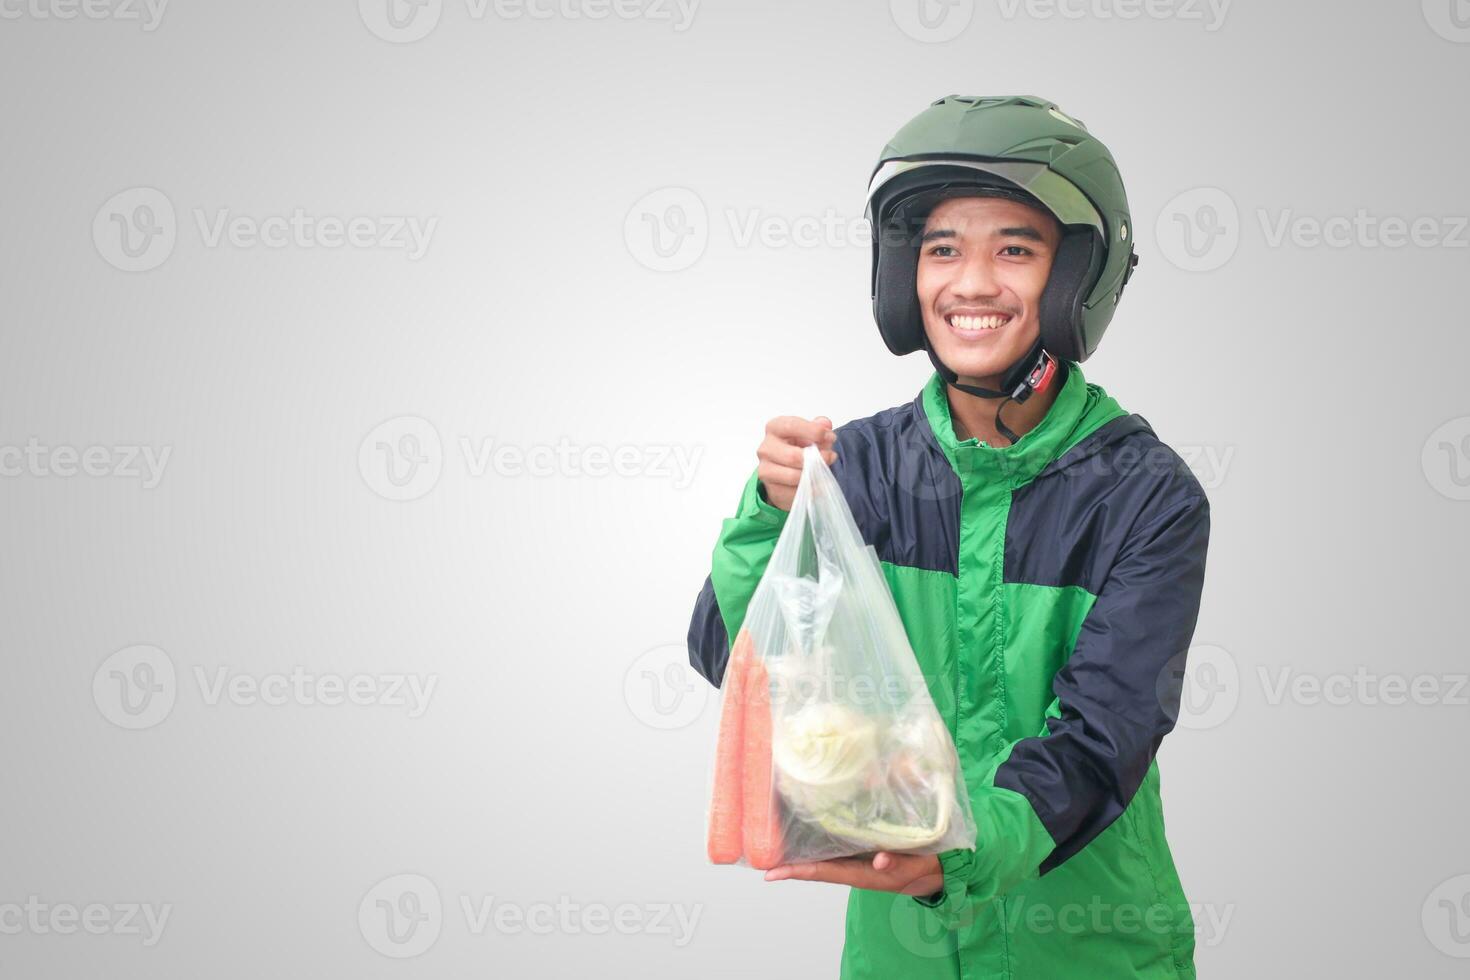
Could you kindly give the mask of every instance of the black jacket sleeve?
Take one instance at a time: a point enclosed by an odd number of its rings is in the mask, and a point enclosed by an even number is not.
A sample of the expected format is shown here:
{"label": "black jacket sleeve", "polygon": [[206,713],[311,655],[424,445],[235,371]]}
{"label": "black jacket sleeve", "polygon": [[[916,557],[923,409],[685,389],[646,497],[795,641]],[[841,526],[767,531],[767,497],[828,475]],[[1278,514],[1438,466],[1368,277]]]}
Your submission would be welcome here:
{"label": "black jacket sleeve", "polygon": [[1147,511],[1117,559],[1082,626],[1072,655],[1053,680],[1056,701],[1044,736],[1020,740],[996,771],[994,784],[1025,795],[1057,846],[1039,866],[1043,875],[1077,853],[1119,817],[1142,783],[1162,741],[1178,717],[1183,660],[1196,626],[1204,578],[1209,530],[1209,504],[1196,482],[1191,479],[1170,500]]}

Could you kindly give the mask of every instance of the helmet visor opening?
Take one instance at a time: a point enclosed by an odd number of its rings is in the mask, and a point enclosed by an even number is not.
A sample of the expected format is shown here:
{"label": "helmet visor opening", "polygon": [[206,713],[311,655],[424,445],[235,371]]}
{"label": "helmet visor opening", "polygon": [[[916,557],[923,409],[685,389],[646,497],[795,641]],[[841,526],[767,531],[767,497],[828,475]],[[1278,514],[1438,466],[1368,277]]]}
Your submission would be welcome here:
{"label": "helmet visor opening", "polygon": [[[1022,190],[1010,185],[977,184],[971,180],[960,183],[950,183],[906,195],[888,208],[888,215],[876,233],[884,246],[917,248],[920,244],[930,215],[944,201],[957,198],[976,197],[990,197],[1013,201],[1027,206],[1056,221],[1055,216],[1043,202]],[[1065,235],[1068,229],[1058,221],[1056,225],[1059,234]]]}
{"label": "helmet visor opening", "polygon": [[[944,191],[949,196],[959,196],[959,189],[969,186],[1003,197],[1006,190],[1018,191],[1023,195],[1014,199],[1048,210],[1062,225],[1089,225],[1106,239],[1106,230],[1101,216],[1088,198],[1073,184],[1050,169],[1045,164],[960,158],[890,160],[880,166],[869,183],[867,215],[875,230],[888,222],[900,205],[907,205],[911,197],[926,191]],[[905,206],[906,217],[911,219],[915,214]]]}

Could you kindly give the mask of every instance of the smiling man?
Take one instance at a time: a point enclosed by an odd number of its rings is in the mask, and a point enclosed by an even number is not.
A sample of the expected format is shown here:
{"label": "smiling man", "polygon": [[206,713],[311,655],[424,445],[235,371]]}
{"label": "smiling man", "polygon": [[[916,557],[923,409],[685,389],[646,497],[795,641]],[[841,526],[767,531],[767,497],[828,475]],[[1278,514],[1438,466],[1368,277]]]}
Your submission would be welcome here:
{"label": "smiling man", "polygon": [[925,350],[936,371],[913,401],[833,429],[827,419],[771,419],[735,516],[724,523],[688,634],[691,662],[712,684],[720,684],[730,648],[791,507],[805,445],[821,446],[864,537],[876,550],[935,704],[954,738],[977,827],[976,848],[929,855],[887,853],[771,869],[767,880],[802,879],[850,886],[841,971],[845,978],[1194,977],[1192,917],[1164,835],[1156,752],[1177,717],[1183,665],[1198,614],[1209,529],[1209,504],[1191,472],[1144,421],[1083,377],[1079,364],[1097,348],[1136,262],[1125,191],[1111,154],[1082,124],[1043,99],[950,96],[935,103],[901,130],[885,149],[869,185],[868,213],[875,235],[871,299],[880,332],[893,354]]}

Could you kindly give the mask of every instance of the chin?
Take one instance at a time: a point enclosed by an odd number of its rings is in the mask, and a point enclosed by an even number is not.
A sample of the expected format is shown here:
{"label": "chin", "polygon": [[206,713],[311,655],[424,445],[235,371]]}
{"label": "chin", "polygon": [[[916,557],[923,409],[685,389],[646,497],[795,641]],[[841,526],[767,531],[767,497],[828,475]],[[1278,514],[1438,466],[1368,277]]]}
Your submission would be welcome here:
{"label": "chin", "polygon": [[1027,353],[1039,332],[1023,322],[1009,324],[1000,329],[1010,334],[995,337],[995,341],[966,342],[952,335],[942,321],[936,327],[926,318],[925,327],[929,340],[943,364],[959,375],[975,378],[995,378],[1002,375]]}
{"label": "chin", "polygon": [[997,356],[992,353],[980,355],[970,351],[940,348],[938,352],[941,361],[958,375],[981,378],[1000,375],[1014,363],[1024,351],[1013,356]]}

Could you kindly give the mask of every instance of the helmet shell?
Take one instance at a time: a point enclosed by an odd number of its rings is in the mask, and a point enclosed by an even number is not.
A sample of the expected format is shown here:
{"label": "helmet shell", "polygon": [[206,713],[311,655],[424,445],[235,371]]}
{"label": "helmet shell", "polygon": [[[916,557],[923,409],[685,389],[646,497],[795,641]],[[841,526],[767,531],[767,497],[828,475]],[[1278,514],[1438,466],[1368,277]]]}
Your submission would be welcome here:
{"label": "helmet shell", "polygon": [[1082,123],[1061,111],[1053,102],[1031,96],[984,97],[951,95],[937,101],[908,123],[885,146],[870,180],[866,212],[873,230],[872,293],[875,318],[889,349],[900,355],[927,346],[915,286],[918,255],[918,230],[937,199],[969,193],[1005,196],[1043,207],[1062,224],[1063,236],[1041,302],[1042,345],[1055,356],[1082,362],[1097,348],[1137,259],[1132,247],[1132,224],[1124,186],[1111,152]]}

